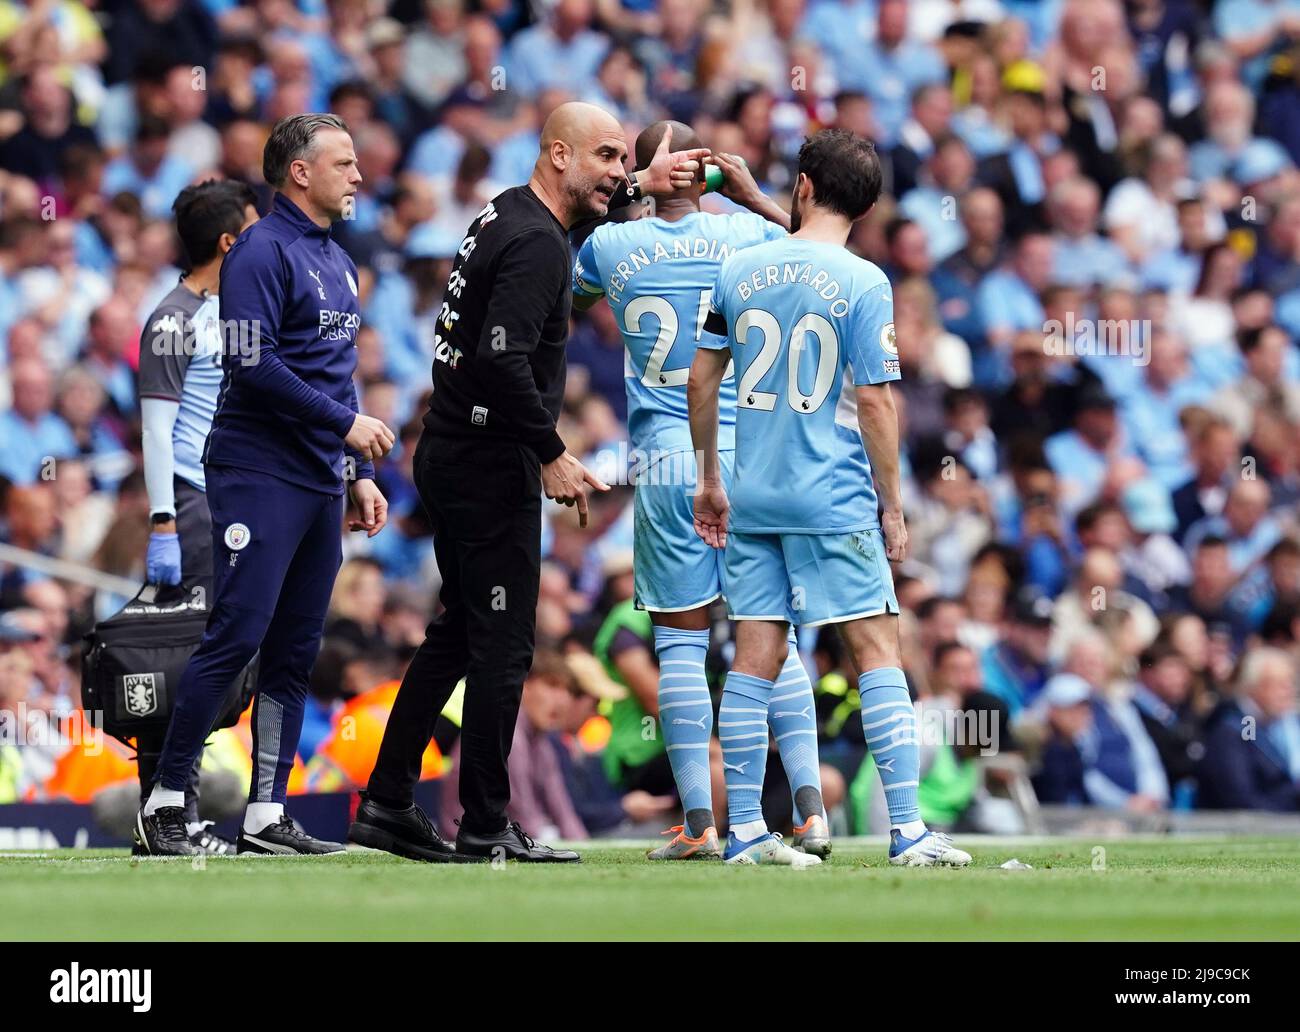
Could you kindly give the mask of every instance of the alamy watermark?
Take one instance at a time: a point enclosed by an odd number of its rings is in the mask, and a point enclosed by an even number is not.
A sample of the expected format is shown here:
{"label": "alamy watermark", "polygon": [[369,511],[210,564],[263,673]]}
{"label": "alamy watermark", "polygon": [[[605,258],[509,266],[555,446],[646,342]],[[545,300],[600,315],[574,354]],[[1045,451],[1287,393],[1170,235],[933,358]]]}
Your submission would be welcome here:
{"label": "alamy watermark", "polygon": [[98,756],[104,751],[103,726],[103,714],[98,711],[81,711],[81,719],[56,716],[41,708],[29,708],[25,702],[18,702],[16,709],[0,709],[0,747],[47,749],[54,747],[81,748],[86,756]]}
{"label": "alamy watermark", "polygon": [[[150,349],[155,356],[184,356],[188,358],[210,354],[215,357],[228,356],[246,366],[257,365],[260,360],[260,320],[218,319],[201,325],[188,318],[184,312],[176,312],[159,317],[151,326]],[[322,324],[322,337],[326,328]]]}
{"label": "alamy watermark", "polygon": [[1114,320],[1076,319],[1073,312],[1067,312],[1065,321],[1053,319],[1046,320],[1043,325],[1045,353],[1055,357],[1121,357],[1129,359],[1137,366],[1147,366],[1151,358],[1152,324],[1150,320]]}

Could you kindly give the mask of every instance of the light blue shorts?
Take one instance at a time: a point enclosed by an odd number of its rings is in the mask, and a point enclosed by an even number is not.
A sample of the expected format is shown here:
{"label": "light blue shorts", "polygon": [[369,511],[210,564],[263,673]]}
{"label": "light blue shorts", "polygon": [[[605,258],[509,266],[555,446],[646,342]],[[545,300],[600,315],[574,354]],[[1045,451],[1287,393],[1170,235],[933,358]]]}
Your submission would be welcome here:
{"label": "light blue shorts", "polygon": [[752,534],[729,532],[725,556],[725,579],[729,612],[733,620],[782,620],[807,627],[900,612],[880,528],[837,534]]}
{"label": "light blue shorts", "polygon": [[[693,526],[693,505],[696,483],[694,453],[686,451],[669,454],[638,474],[634,498],[634,584],[636,607],[653,612],[684,612],[712,602],[723,594],[723,551],[710,547],[695,532]],[[735,452],[725,451],[719,454],[725,487],[730,487]]]}

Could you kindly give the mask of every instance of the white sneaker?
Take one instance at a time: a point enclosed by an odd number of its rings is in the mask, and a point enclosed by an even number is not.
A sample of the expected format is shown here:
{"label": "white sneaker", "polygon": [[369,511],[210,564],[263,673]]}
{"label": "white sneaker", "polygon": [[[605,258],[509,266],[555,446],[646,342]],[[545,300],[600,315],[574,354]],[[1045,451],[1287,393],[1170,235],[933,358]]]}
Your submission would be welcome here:
{"label": "white sneaker", "polygon": [[948,835],[927,830],[915,840],[907,840],[898,829],[892,829],[888,863],[900,866],[967,866],[972,859],[969,854],[955,847]]}
{"label": "white sneaker", "polygon": [[782,865],[800,868],[815,866],[822,862],[820,857],[813,854],[797,851],[784,843],[780,834],[772,833],[749,842],[740,842],[732,832],[729,836],[724,858],[725,863],[740,865]]}

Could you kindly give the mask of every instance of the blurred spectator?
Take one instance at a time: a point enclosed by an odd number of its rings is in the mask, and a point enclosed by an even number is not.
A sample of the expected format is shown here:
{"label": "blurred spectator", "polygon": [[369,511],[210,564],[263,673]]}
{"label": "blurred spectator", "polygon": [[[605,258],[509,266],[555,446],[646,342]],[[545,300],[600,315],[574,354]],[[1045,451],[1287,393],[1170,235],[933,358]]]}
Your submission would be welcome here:
{"label": "blurred spectator", "polygon": [[[539,648],[524,684],[519,716],[510,753],[510,803],[506,813],[530,836],[583,840],[590,836],[577,813],[566,782],[556,734],[566,726],[575,688],[573,675],[562,657],[554,651]],[[442,803],[442,823],[453,828],[462,811],[455,790],[460,751],[458,747],[453,754],[453,771],[446,783]]]}
{"label": "blurred spectator", "polygon": [[508,67],[512,87],[528,98],[545,89],[559,87],[575,92],[584,92],[594,85],[597,70],[608,46],[607,38],[592,29],[593,8],[592,0],[558,0],[543,21],[518,33],[510,45]]}
{"label": "blurred spectator", "polygon": [[385,595],[382,569],[377,562],[364,558],[350,558],[343,564],[335,581],[324,632],[327,638],[348,642],[363,652],[384,648],[384,640],[381,628]]}
{"label": "blurred spectator", "polygon": [[999,640],[981,655],[981,672],[986,690],[1004,702],[1013,718],[1027,705],[1032,703],[1045,684],[1048,676],[1052,621],[1052,605],[1050,600],[1027,589],[1018,596],[1004,623]]}
{"label": "blurred spectator", "polygon": [[39,477],[49,479],[53,472],[52,460],[75,456],[79,450],[68,424],[52,411],[54,406],[53,378],[51,372],[38,358],[26,358],[14,363],[10,371],[12,407],[0,413],[0,436],[6,444],[0,451],[0,475],[17,484],[30,484]]}
{"label": "blurred spectator", "polygon": [[1212,809],[1246,809],[1276,811],[1300,811],[1300,719],[1297,715],[1296,663],[1288,654],[1276,649],[1262,648],[1249,655],[1242,664],[1236,697],[1225,701],[1208,720],[1205,742],[1205,755],[1200,767],[1200,805]]}
{"label": "blurred spectator", "polygon": [[1242,576],[1271,549],[1282,536],[1281,524],[1269,511],[1271,492],[1267,483],[1257,479],[1240,479],[1231,487],[1221,515],[1204,517],[1189,529],[1185,541],[1185,547],[1193,553],[1205,538],[1220,538],[1226,546],[1229,565],[1234,579]]}
{"label": "blurred spectator", "polygon": [[1191,444],[1191,457],[1195,470],[1194,476],[1173,491],[1172,502],[1177,520],[1177,537],[1182,542],[1191,527],[1205,517],[1219,515],[1223,510],[1231,484],[1238,471],[1239,439],[1228,422],[1221,419],[1212,419],[1205,422],[1194,435]]}
{"label": "blurred spectator", "polygon": [[1141,654],[1137,685],[1134,689],[1133,702],[1141,715],[1144,727],[1157,748],[1176,805],[1189,809],[1195,798],[1195,782],[1197,767],[1204,754],[1201,715],[1196,711],[1192,694],[1192,675],[1186,660],[1171,645],[1158,641]]}
{"label": "blurred spectator", "polygon": [[1145,728],[1139,712],[1132,702],[1109,694],[1099,680],[1104,674],[1104,663],[1099,664],[1097,656],[1085,655],[1105,649],[1104,639],[1092,638],[1078,641],[1062,673],[1055,675],[1043,689],[1042,704],[1050,731],[1035,786],[1041,801],[1050,803],[1085,804],[1146,814],[1162,808],[1169,803],[1169,785],[1159,754]]}

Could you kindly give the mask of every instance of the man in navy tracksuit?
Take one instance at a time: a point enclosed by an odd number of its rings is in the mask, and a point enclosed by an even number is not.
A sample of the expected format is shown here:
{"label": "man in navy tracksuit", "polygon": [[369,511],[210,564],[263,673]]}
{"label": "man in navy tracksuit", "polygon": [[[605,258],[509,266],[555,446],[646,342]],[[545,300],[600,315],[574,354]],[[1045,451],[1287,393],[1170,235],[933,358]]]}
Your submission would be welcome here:
{"label": "man in navy tracksuit", "polygon": [[343,217],[361,180],[348,128],[334,115],[297,115],[277,123],[264,151],[264,178],[277,189],[271,213],[242,234],[226,256],[220,279],[220,312],[225,342],[221,391],[203,458],[213,530],[214,600],[205,635],[181,680],[153,791],[137,819],[136,840],[147,854],[192,854],[184,823],[183,794],[188,773],[218,715],[230,684],[260,648],[260,675],[253,715],[253,770],[250,798],[237,848],[240,853],[316,854],[341,851],[344,847],[302,834],[284,813],[287,784],[301,729],[308,678],[319,648],[324,619],[340,559],[346,487],[358,512],[348,528],[377,534],[386,521],[387,505],[374,483],[371,461],[389,452],[395,437],[380,421],[357,413],[355,337],[360,324],[356,267],[330,234],[331,224]]}

